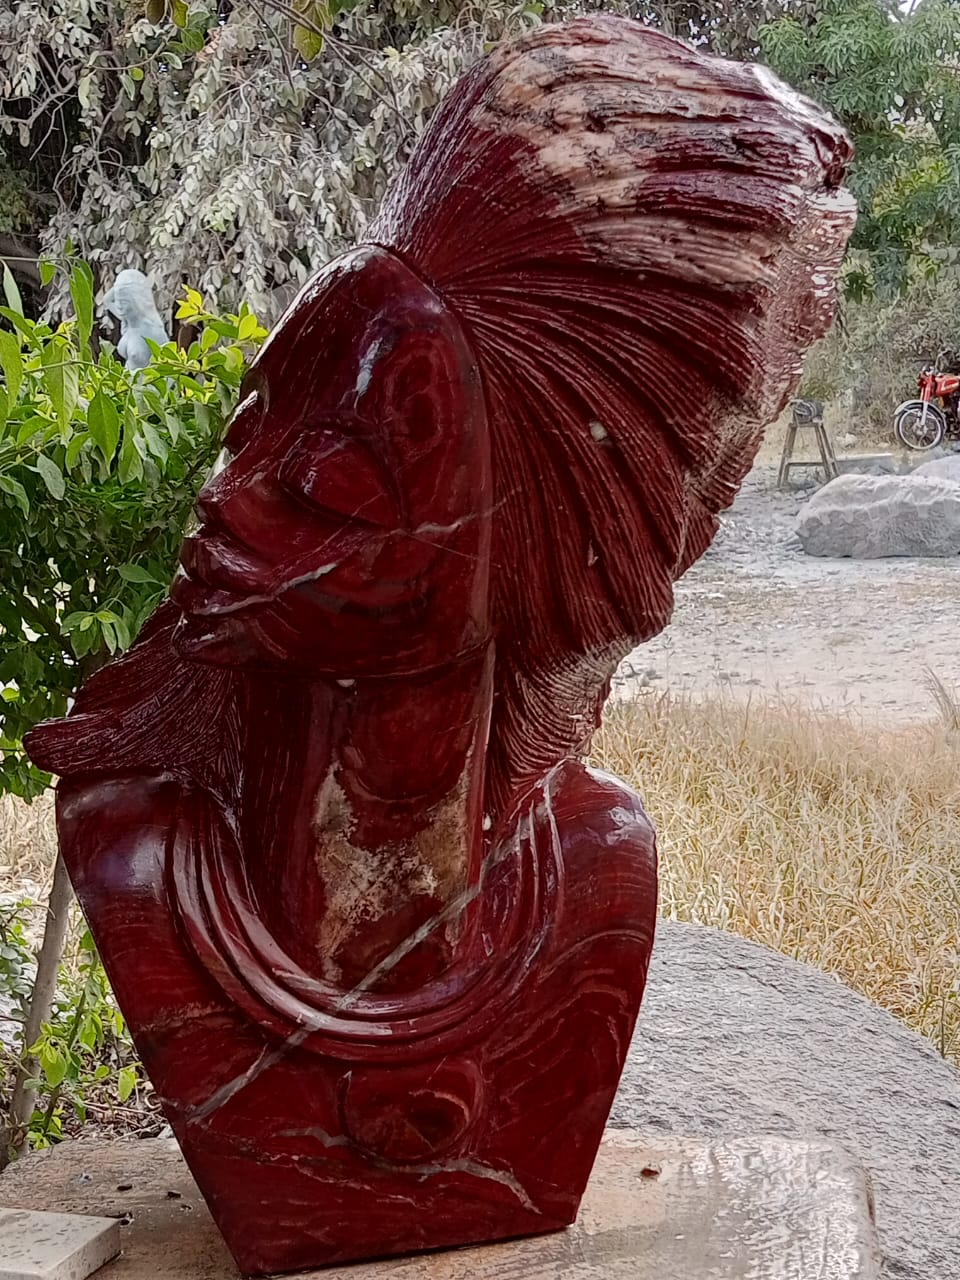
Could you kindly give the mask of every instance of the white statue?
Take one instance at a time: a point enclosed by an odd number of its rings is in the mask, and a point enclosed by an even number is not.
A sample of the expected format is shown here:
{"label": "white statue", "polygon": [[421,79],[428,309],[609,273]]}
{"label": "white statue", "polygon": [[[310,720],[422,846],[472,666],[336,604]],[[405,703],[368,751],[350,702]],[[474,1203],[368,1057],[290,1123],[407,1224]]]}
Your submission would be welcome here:
{"label": "white statue", "polygon": [[138,269],[124,269],[119,272],[112,287],[101,303],[101,307],[112,314],[120,323],[121,334],[117,347],[117,355],[123,359],[128,370],[142,369],[149,364],[152,355],[144,339],[149,339],[159,345],[166,343],[169,337],[155,305],[151,285],[147,277]]}

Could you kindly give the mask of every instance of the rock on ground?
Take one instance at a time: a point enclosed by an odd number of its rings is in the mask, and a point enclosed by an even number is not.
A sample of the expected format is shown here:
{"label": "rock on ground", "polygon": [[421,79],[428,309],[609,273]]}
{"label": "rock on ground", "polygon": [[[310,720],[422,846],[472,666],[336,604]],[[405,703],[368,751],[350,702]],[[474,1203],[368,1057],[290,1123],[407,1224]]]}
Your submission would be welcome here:
{"label": "rock on ground", "polygon": [[661,922],[638,1029],[610,1123],[660,1134],[711,1136],[776,1134],[802,1138],[821,1135],[839,1142],[866,1167],[873,1181],[886,1280],[954,1280],[960,1276],[960,1075],[927,1042],[833,977],[736,936],[696,925]]}
{"label": "rock on ground", "polygon": [[823,557],[848,557],[869,559],[896,556],[948,557],[960,554],[960,485],[937,475],[898,477],[841,475],[819,490],[800,512],[796,532],[806,554]]}
{"label": "rock on ground", "polygon": [[914,469],[913,474],[919,476],[930,476],[947,480],[960,485],[960,455],[951,454],[945,456],[937,457],[922,463]]}

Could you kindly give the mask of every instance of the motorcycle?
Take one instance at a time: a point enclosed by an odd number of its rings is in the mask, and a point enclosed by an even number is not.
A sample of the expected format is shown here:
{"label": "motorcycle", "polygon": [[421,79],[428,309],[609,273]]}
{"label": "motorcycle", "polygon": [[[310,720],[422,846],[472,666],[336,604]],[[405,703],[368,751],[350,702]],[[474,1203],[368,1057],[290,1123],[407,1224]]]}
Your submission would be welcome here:
{"label": "motorcycle", "polygon": [[960,439],[960,365],[954,351],[946,349],[938,353],[935,363],[922,368],[917,381],[920,398],[905,401],[897,409],[894,416],[894,427],[897,438],[907,449],[918,451],[933,449],[946,439]]}

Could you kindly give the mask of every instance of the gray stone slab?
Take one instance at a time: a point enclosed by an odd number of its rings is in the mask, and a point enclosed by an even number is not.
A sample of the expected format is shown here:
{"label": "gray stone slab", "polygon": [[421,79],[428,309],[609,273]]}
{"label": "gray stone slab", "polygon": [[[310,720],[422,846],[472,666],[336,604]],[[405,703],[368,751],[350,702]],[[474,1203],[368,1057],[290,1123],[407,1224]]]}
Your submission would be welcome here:
{"label": "gray stone slab", "polygon": [[910,461],[901,454],[886,452],[850,454],[836,458],[838,473],[843,474],[892,475],[902,474],[910,469]]}
{"label": "gray stone slab", "polygon": [[[652,1141],[630,1130],[606,1135],[576,1224],[565,1232],[479,1247],[303,1273],[302,1280],[561,1280],[877,1280],[878,1254],[869,1189],[863,1170],[837,1145],[823,1141],[801,1142],[769,1137],[712,1142],[669,1138]],[[30,1204],[55,1201],[107,1212],[124,1211],[123,1256],[102,1271],[102,1280],[231,1280],[237,1273],[173,1141],[68,1142],[17,1164],[0,1178],[0,1193]]]}
{"label": "gray stone slab", "polygon": [[55,1212],[44,1212],[19,1208],[0,1208],[0,1280],[84,1280],[115,1256],[120,1250],[120,1229],[117,1221],[109,1218],[73,1215]]}
{"label": "gray stone slab", "polygon": [[666,1135],[681,1133],[720,1139],[745,1133],[828,1138],[841,1143],[872,1177],[885,1280],[960,1280],[960,1073],[934,1051],[929,1043],[833,977],[730,934],[695,925],[660,922],[639,1026],[610,1122]]}

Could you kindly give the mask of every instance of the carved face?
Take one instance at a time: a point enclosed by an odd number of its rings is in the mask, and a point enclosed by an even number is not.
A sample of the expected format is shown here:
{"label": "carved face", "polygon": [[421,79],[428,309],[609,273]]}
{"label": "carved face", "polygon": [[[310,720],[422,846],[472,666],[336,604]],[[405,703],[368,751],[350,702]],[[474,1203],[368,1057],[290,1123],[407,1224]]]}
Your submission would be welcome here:
{"label": "carved face", "polygon": [[354,251],[333,262],[305,289],[268,341],[248,376],[220,458],[197,500],[198,529],[185,539],[171,595],[183,612],[175,640],[184,656],[216,664],[266,667],[340,676],[386,675],[430,669],[483,642],[489,630],[487,599],[490,511],[489,447],[480,385],[469,349],[455,319],[433,292],[393,255],[376,248]]}

